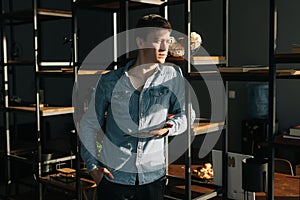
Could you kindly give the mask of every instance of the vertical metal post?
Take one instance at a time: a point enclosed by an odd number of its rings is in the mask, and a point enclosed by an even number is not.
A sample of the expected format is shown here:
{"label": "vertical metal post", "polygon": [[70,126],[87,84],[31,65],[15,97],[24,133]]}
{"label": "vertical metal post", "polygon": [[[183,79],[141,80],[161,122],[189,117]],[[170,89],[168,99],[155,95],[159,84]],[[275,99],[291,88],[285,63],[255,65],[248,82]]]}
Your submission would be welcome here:
{"label": "vertical metal post", "polygon": [[[223,189],[222,195],[223,199],[227,199],[228,197],[228,141],[229,125],[228,121],[229,117],[229,115],[227,111],[226,116],[225,130],[222,131],[222,191]],[[223,36],[223,41],[225,41],[223,48],[223,53],[225,53],[226,59],[226,66],[230,65],[229,64],[228,62],[229,56],[229,8],[229,0],[223,0],[223,29],[223,33],[225,33]],[[226,96],[228,96],[229,86],[229,82],[225,80],[225,86]],[[226,103],[225,108],[228,108],[228,103],[227,99],[224,99]]]}
{"label": "vertical metal post", "polygon": [[[73,71],[74,86],[77,87],[78,85],[78,67],[79,69],[78,62],[78,35],[77,8],[76,6],[77,0],[71,0],[72,16],[72,30],[71,30],[73,34],[71,50],[71,54],[72,54],[70,62],[71,63],[73,64]],[[79,169],[80,171],[80,142],[79,137],[77,133],[75,128],[76,140],[76,153],[75,151],[76,159],[76,188],[77,198],[78,200],[82,200],[82,194]],[[78,88],[74,89],[77,91]]]}
{"label": "vertical metal post", "polygon": [[190,43],[191,27],[191,0],[187,0],[185,4],[185,27],[187,38],[187,45],[186,50],[187,54],[186,58],[188,62],[187,63],[187,73],[190,73],[191,71],[191,54]]}
{"label": "vertical metal post", "polygon": [[77,0],[71,0],[72,12],[72,31],[73,35],[72,44],[72,58],[71,63],[73,63],[74,75],[74,83],[76,84],[78,81],[78,67],[79,69],[78,62],[78,28],[76,3],[77,3]]}
{"label": "vertical metal post", "polygon": [[35,83],[36,103],[36,127],[37,147],[37,151],[38,161],[37,165],[38,169],[36,177],[38,182],[38,196],[40,200],[44,199],[43,198],[42,185],[39,181],[40,176],[41,178],[42,172],[42,162],[41,135],[41,123],[40,102],[40,96],[39,92],[40,88],[40,82],[39,77],[37,73],[39,70],[39,44],[38,42],[39,38],[38,27],[39,25],[37,13],[38,9],[38,0],[33,0],[33,23],[34,43],[34,55],[35,75]]}
{"label": "vertical metal post", "polygon": [[[226,117],[226,121],[225,126],[226,130],[223,130],[222,133],[222,195],[223,199],[227,199],[228,197],[228,131],[229,133],[228,126],[228,113],[227,111]],[[229,89],[228,85],[228,81],[225,81],[225,88],[227,94]],[[226,99],[226,103],[225,107],[228,108],[228,102]]]}
{"label": "vertical metal post", "polygon": [[226,66],[230,65],[229,64],[229,8],[230,4],[229,1],[231,0],[224,0],[223,3],[223,13],[225,10],[225,13],[223,15],[225,19],[224,18],[223,25],[223,32],[225,37],[223,39],[225,46],[223,49],[223,53],[225,53],[226,59]]}
{"label": "vertical metal post", "polygon": [[[190,92],[188,88],[188,86],[186,86],[186,103],[187,123],[188,123],[187,130],[187,142],[186,140],[187,149],[185,159],[185,199],[187,200],[191,200],[192,198],[191,185],[191,136],[192,133],[191,128],[191,101]],[[191,60],[190,43],[191,23],[191,0],[187,0],[185,3],[185,29],[187,37],[187,43],[185,48],[187,53],[187,58],[186,56],[187,62],[187,67],[185,72],[184,73],[187,77],[191,71]]]}
{"label": "vertical metal post", "polygon": [[269,21],[270,19],[269,26],[269,102],[269,107],[268,105],[269,112],[268,125],[269,123],[268,134],[268,184],[267,199],[269,200],[273,200],[274,198],[274,157],[273,138],[275,131],[275,127],[276,107],[276,103],[275,99],[276,95],[276,65],[274,61],[274,53],[275,51],[274,44],[275,18],[275,0],[270,0],[269,3],[269,14],[270,16]]}
{"label": "vertical metal post", "polygon": [[[10,140],[9,113],[7,109],[9,105],[9,83],[8,76],[9,78],[8,71],[8,59],[7,50],[8,52],[7,45],[7,37],[5,29],[5,21],[2,17],[1,20],[1,34],[2,38],[1,39],[2,53],[1,66],[3,70],[2,73],[2,80],[3,98],[4,102],[3,109],[3,117],[5,129],[5,157],[6,163],[5,169],[6,167],[5,188],[5,195],[8,195],[11,184],[11,173],[10,152]],[[1,11],[3,15],[5,12],[5,8],[4,3],[5,2],[1,1]]]}
{"label": "vertical metal post", "polygon": [[187,124],[188,124],[186,134],[186,141],[187,149],[185,155],[185,198],[186,200],[190,200],[192,199],[191,184],[192,180],[191,179],[191,139],[192,130],[191,127],[191,107],[190,98],[191,100],[190,91],[187,84],[186,87],[185,93],[186,97],[186,106]]}
{"label": "vertical metal post", "polygon": [[163,1],[166,3],[164,3],[160,6],[159,7],[159,13],[162,17],[163,15],[165,19],[168,19],[168,4],[167,6],[168,0]]}
{"label": "vertical metal post", "polygon": [[[121,32],[125,31],[129,29],[129,4],[128,0],[120,0],[120,23],[119,32]],[[119,47],[121,50],[123,49],[125,50],[126,54],[124,55],[119,55],[119,61],[123,61],[129,58],[129,51],[128,53],[129,47],[129,38],[128,33],[129,32],[125,33],[126,40],[124,41],[119,41]],[[120,52],[124,52],[124,51],[120,51]]]}
{"label": "vertical metal post", "polygon": [[[117,37],[118,39],[117,34],[118,34],[117,25],[117,12],[114,12],[113,15],[113,59],[115,60],[112,60],[116,63],[117,63],[118,57],[118,53],[117,48],[118,50]],[[114,68],[115,71],[117,69],[117,65],[115,65]]]}

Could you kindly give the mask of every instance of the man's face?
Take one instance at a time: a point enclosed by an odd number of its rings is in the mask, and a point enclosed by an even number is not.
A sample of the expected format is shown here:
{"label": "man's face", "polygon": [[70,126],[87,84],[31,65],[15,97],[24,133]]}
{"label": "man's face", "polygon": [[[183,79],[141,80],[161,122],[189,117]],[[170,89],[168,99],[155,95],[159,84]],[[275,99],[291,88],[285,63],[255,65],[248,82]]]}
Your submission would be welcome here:
{"label": "man's face", "polygon": [[148,63],[164,63],[166,58],[168,54],[168,50],[170,42],[170,35],[171,31],[166,29],[158,28],[153,31],[149,33],[146,39],[146,41],[144,41],[144,47],[143,52],[144,50],[145,61],[146,59]]}

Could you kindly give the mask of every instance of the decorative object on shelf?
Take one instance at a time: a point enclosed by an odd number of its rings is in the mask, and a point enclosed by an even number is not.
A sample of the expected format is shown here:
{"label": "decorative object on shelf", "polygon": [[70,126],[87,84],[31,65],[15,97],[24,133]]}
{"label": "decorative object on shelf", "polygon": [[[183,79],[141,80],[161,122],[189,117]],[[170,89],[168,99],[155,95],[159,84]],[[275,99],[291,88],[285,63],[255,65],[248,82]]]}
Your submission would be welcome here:
{"label": "decorative object on shelf", "polygon": [[[184,56],[185,52],[184,45],[185,47],[186,38],[182,37],[180,37],[176,40],[175,36],[170,38],[169,54],[172,56],[176,57],[180,57]],[[193,55],[200,49],[202,42],[202,40],[201,35],[195,32],[191,32],[190,41],[191,54]]]}
{"label": "decorative object on shelf", "polygon": [[191,41],[191,54],[194,55],[200,48],[202,43],[202,39],[200,35],[201,34],[199,34],[195,32],[191,32],[191,37],[190,35]]}
{"label": "decorative object on shelf", "polygon": [[184,47],[181,43],[182,42],[176,42],[178,41],[174,38],[176,37],[170,37],[170,41],[169,52],[170,55],[176,57],[180,57],[184,56],[185,52]]}
{"label": "decorative object on shelf", "polygon": [[64,183],[71,183],[76,181],[76,170],[71,168],[61,168],[57,169],[57,171],[59,173],[53,174],[52,175],[51,173],[50,178]]}
{"label": "decorative object on shelf", "polygon": [[196,168],[198,169],[194,169],[192,173],[193,177],[194,177],[205,180],[209,180],[213,179],[214,174],[213,172],[213,168],[211,163],[206,163],[201,167]]}

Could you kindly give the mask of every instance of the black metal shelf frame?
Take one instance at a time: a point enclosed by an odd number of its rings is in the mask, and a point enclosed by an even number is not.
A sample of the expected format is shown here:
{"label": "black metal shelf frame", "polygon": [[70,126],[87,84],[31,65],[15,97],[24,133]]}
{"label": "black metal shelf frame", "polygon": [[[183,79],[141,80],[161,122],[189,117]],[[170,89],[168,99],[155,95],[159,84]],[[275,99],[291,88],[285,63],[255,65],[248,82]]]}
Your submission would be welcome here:
{"label": "black metal shelf frame", "polygon": [[276,116],[276,86],[277,88],[276,81],[276,72],[277,64],[284,63],[300,63],[300,54],[275,54],[276,49],[275,44],[277,34],[276,30],[277,24],[277,11],[276,4],[275,0],[269,0],[269,64],[270,68],[269,73],[269,105],[268,122],[269,126],[268,131],[268,172],[268,185],[267,200],[274,200],[274,172],[275,170],[274,165],[274,161],[275,151],[273,143],[275,131],[276,130],[275,126],[276,124],[275,120]]}
{"label": "black metal shelf frame", "polygon": [[[221,138],[222,144],[222,185],[221,192],[217,191],[194,198],[196,200],[213,198],[221,193],[223,199],[227,199],[227,187],[228,181],[227,183],[228,177],[227,165],[228,151],[228,121],[227,123],[228,116],[226,116],[225,128],[222,132]],[[186,27],[185,28],[188,39],[187,45],[185,49],[187,49],[187,65],[186,70],[187,71],[183,72],[188,80],[203,80],[203,76],[208,76],[205,73],[199,76],[191,76],[192,69],[191,58],[190,45],[191,23],[192,7],[191,0],[187,0],[185,3],[185,23]],[[229,9],[229,0],[222,0],[223,4],[223,24],[222,22],[223,28],[223,41],[225,44],[223,47],[223,53],[225,53],[225,62],[219,64],[224,64],[228,67],[228,31],[229,19],[228,15]],[[185,174],[186,181],[185,188],[186,188],[185,195],[185,199],[190,200],[192,199],[191,185],[192,181],[191,174],[191,154],[190,147],[186,153]],[[191,135],[191,129],[192,128],[188,127],[188,137],[187,141],[189,146],[191,145],[190,141]],[[228,92],[228,81],[224,80],[225,87],[225,91]],[[215,81],[218,76],[210,74],[210,79]],[[187,102],[191,102],[189,97],[187,94]],[[226,99],[223,99],[226,103],[225,107],[228,107]],[[189,110],[189,105],[187,105],[187,110]],[[190,116],[188,111],[187,115]],[[189,119],[188,124],[190,127]]]}
{"label": "black metal shelf frame", "polygon": [[[2,53],[1,64],[4,106],[3,110],[4,120],[6,130],[5,135],[6,139],[5,150],[4,154],[6,155],[7,163],[7,175],[6,180],[8,188],[12,182],[11,178],[10,161],[10,157],[13,158],[21,159],[23,158],[16,153],[12,154],[10,142],[10,129],[9,125],[10,113],[13,111],[18,111],[18,109],[11,108],[9,101],[9,73],[8,66],[14,67],[20,65],[24,65],[33,66],[35,70],[34,80],[35,82],[35,106],[26,108],[25,106],[19,111],[26,111],[35,115],[36,123],[36,138],[37,144],[36,146],[37,158],[33,159],[38,161],[34,164],[37,165],[37,172],[36,177],[42,177],[42,165],[46,164],[49,162],[58,162],[73,159],[79,160],[78,152],[79,150],[77,146],[75,156],[64,157],[51,160],[46,162],[42,160],[42,145],[41,141],[42,133],[42,122],[44,117],[65,114],[70,114],[74,113],[69,110],[61,112],[45,112],[41,106],[40,97],[40,80],[47,74],[41,72],[41,67],[61,67],[59,66],[68,67],[72,70],[71,76],[74,83],[77,81],[78,58],[77,41],[77,23],[73,16],[74,12],[74,1],[69,0],[72,7],[72,11],[67,11],[44,9],[40,8],[39,4],[39,0],[32,0],[32,6],[31,10],[23,10],[10,12],[5,10],[7,1],[1,0],[1,41]],[[49,62],[41,61],[40,56],[41,56],[40,49],[40,23],[44,21],[48,21],[51,20],[72,20],[72,27],[70,31],[72,33],[71,46],[72,56],[70,61],[64,62]],[[34,60],[28,61],[9,60],[8,49],[9,43],[5,28],[17,25],[28,24],[33,25],[32,34],[33,32]],[[79,176],[76,182],[76,190],[78,199],[81,199],[81,193],[79,181]],[[43,200],[43,193],[42,184],[39,182],[38,193],[38,198]],[[71,74],[66,72],[58,73],[50,72],[49,74],[62,76]],[[26,161],[29,160],[25,158]]]}

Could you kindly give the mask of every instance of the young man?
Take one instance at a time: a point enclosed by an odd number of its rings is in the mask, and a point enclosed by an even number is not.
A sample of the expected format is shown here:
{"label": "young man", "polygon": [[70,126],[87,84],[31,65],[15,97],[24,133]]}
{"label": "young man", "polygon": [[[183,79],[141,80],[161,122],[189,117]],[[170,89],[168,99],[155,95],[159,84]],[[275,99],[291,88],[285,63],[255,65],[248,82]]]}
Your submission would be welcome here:
{"label": "young man", "polygon": [[[167,20],[157,14],[151,14],[143,17],[138,21],[136,32],[136,41],[138,52],[136,60],[129,61],[126,65],[101,77],[97,86],[94,98],[91,102],[88,112],[82,117],[79,134],[82,140],[82,149],[81,154],[92,177],[98,185],[98,198],[102,200],[122,200],[126,199],[147,200],[156,200],[163,199],[165,184],[166,165],[165,144],[165,136],[183,133],[186,129],[187,123],[185,112],[185,95],[184,91],[185,83],[180,68],[164,62],[167,56],[171,31],[171,25]],[[104,137],[102,141],[102,148],[98,159],[95,144],[97,127],[103,127],[105,121]],[[172,114],[171,119],[167,114]]]}

